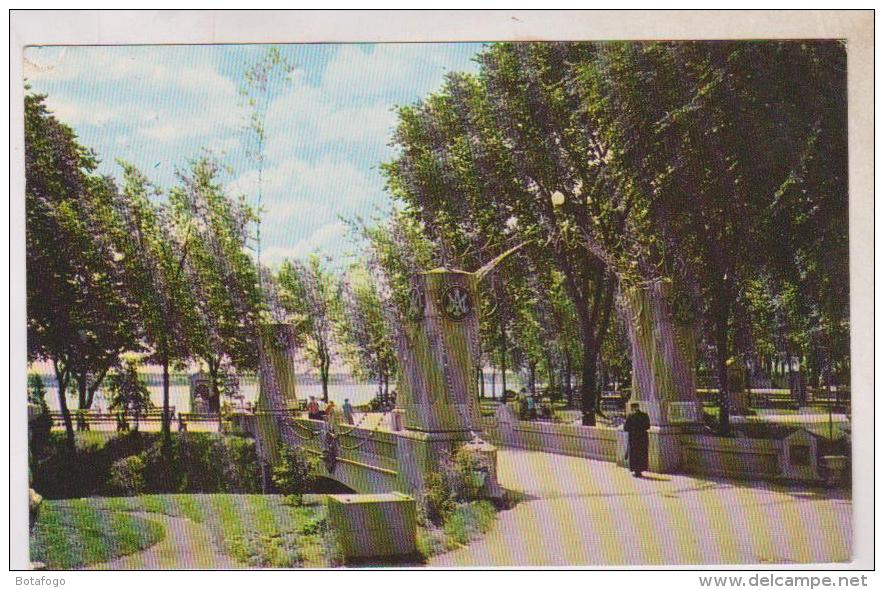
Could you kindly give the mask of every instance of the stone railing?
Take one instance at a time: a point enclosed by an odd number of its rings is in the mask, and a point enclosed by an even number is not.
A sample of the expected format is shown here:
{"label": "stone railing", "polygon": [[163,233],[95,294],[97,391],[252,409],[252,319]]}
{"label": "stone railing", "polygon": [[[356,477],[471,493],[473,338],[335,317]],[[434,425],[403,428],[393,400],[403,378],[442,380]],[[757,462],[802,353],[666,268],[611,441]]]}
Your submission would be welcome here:
{"label": "stone railing", "polygon": [[[796,429],[784,438],[763,439],[757,438],[731,438],[700,434],[674,434],[652,429],[649,433],[649,446],[651,457],[651,469],[655,470],[654,453],[674,452],[673,468],[666,471],[747,479],[775,479],[795,481],[821,481],[824,469],[820,469],[824,459],[818,454],[818,437],[802,429]],[[537,421],[522,421],[517,418],[510,407],[499,405],[494,416],[483,417],[484,437],[499,446],[566,455],[624,464],[627,444],[626,433],[619,429]]]}
{"label": "stone railing", "polygon": [[482,418],[486,439],[501,446],[548,452],[604,461],[615,462],[625,454],[625,440],[624,433],[612,428],[584,426],[580,425],[538,421],[519,421],[510,407],[499,405],[494,416]]}

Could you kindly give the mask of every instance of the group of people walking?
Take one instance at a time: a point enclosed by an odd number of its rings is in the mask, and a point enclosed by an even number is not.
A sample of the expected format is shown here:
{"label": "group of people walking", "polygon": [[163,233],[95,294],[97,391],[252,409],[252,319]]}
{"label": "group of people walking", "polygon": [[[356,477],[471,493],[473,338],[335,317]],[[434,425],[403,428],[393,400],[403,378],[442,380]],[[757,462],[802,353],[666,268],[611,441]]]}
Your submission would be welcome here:
{"label": "group of people walking", "polygon": [[347,424],[353,424],[353,407],[348,399],[345,399],[340,410],[332,400],[327,402],[317,400],[314,396],[310,396],[306,408],[309,419],[318,420],[323,420],[331,424],[336,424],[342,421]]}

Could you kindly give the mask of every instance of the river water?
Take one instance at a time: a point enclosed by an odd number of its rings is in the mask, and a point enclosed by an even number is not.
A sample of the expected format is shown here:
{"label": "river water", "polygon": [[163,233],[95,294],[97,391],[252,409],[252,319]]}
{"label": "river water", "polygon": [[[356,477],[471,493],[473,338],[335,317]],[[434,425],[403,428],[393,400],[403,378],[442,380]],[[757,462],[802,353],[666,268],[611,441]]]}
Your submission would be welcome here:
{"label": "river water", "polygon": [[[368,403],[378,393],[378,384],[357,380],[348,375],[332,375],[329,385],[329,399],[340,406],[346,398],[352,405],[357,406]],[[170,380],[170,404],[178,411],[191,412],[189,374],[172,374]],[[299,399],[306,399],[311,396],[321,399],[322,387],[316,378],[309,375],[301,375],[298,380],[297,395]],[[258,396],[258,382],[255,376],[245,376],[240,379],[240,392],[243,398],[235,401],[234,406],[256,401]],[[161,373],[148,373],[141,376],[147,385],[153,404],[159,408],[162,404],[162,388]],[[60,411],[54,375],[48,374],[40,374],[47,389],[46,400],[50,410]],[[107,387],[100,389],[97,393],[92,407],[97,411],[107,410],[109,403]],[[492,397],[492,382],[490,375],[486,375],[485,396]],[[495,395],[500,397],[501,391],[500,379],[495,379]],[[75,396],[69,396],[69,406],[72,410],[76,407]],[[395,388],[395,384],[391,384],[391,390]]]}

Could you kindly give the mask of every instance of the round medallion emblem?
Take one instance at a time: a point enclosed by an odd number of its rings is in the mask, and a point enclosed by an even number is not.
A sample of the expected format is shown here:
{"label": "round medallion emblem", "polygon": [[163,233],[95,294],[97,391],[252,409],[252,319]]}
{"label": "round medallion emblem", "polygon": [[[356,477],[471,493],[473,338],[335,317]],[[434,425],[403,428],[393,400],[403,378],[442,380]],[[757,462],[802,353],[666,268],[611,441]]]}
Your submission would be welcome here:
{"label": "round medallion emblem", "polygon": [[471,296],[468,290],[460,286],[451,286],[442,294],[442,309],[447,318],[454,321],[460,321],[466,318],[472,311],[473,304]]}

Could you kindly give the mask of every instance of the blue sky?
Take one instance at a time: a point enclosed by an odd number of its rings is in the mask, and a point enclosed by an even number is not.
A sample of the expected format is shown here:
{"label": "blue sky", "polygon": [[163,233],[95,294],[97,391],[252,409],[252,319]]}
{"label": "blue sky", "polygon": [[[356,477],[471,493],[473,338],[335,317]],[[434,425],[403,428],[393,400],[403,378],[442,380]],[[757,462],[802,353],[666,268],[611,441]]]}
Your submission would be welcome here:
{"label": "blue sky", "polygon": [[[395,122],[394,105],[412,103],[440,86],[447,71],[476,71],[472,57],[482,48],[480,44],[317,44],[276,46],[295,68],[291,77],[271,90],[268,110],[262,234],[263,262],[276,266],[286,257],[303,257],[314,251],[340,259],[353,248],[340,217],[369,216],[390,206],[377,165],[394,154],[388,144]],[[210,46],[31,47],[25,51],[25,74],[34,91],[48,94],[47,103],[56,116],[74,128],[83,144],[95,149],[103,161],[99,171],[119,176],[118,158],[132,162],[162,187],[176,183],[175,171],[208,148],[232,168],[225,182],[233,194],[242,193],[255,202],[257,170],[246,154],[245,115],[238,92],[245,70],[266,53],[268,45]]]}

